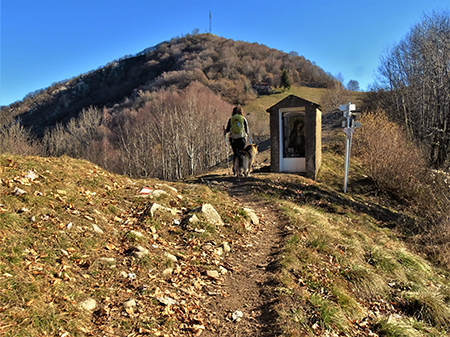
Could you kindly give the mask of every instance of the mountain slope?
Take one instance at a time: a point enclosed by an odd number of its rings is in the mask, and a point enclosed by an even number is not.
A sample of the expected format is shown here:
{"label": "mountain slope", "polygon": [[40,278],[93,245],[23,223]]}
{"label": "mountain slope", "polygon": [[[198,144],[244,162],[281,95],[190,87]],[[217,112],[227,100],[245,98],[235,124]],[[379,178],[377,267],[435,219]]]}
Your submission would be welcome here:
{"label": "mountain slope", "polygon": [[282,69],[287,69],[292,79],[292,84],[305,84],[317,87],[325,87],[334,81],[323,70],[301,56],[294,54],[288,54],[254,43],[250,43],[222,38],[209,34],[200,34],[171,40],[145,50],[139,54],[114,61],[104,67],[58,83],[30,94],[23,100],[3,109],[21,119],[24,126],[32,128],[34,133],[42,136],[46,128],[54,127],[58,123],[65,123],[90,106],[111,108],[116,104],[126,102],[128,106],[134,102],[140,91],[154,91],[163,88],[176,87],[182,90],[195,80],[207,86],[230,103],[244,103],[255,96],[252,85],[261,81],[273,86],[278,86]]}

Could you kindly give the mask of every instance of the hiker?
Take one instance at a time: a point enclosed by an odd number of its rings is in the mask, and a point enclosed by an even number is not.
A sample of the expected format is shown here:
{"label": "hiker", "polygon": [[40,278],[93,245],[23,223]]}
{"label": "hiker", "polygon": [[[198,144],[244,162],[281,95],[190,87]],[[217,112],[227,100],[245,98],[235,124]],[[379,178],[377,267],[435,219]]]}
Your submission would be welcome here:
{"label": "hiker", "polygon": [[233,160],[239,151],[244,149],[246,145],[247,136],[249,132],[248,123],[246,119],[243,115],[244,112],[242,106],[237,106],[233,108],[232,117],[228,120],[227,127],[223,127],[224,135],[229,132],[230,134],[229,139],[233,152]]}

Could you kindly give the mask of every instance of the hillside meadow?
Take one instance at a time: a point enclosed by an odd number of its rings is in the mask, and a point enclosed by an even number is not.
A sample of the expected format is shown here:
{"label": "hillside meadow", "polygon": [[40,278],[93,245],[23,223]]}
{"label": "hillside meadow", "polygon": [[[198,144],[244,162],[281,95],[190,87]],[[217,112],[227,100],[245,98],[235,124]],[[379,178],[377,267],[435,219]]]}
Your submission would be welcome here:
{"label": "hillside meadow", "polygon": [[[220,172],[209,171],[208,178],[191,177],[190,181],[171,183],[153,179],[132,179],[110,173],[88,162],[65,157],[49,158],[1,155],[0,236],[0,330],[4,336],[95,336],[104,335],[127,336],[216,336],[221,331],[233,331],[258,319],[245,311],[240,323],[208,307],[211,300],[228,302],[234,296],[225,285],[227,279],[242,272],[233,260],[239,254],[259,255],[255,242],[279,226],[285,237],[276,251],[270,272],[274,279],[272,286],[277,299],[268,305],[276,312],[272,322],[283,336],[445,336],[450,325],[448,272],[432,265],[422,256],[416,254],[395,229],[397,223],[411,216],[397,209],[380,205],[370,196],[355,191],[347,195],[341,192],[343,157],[332,151],[326,151],[318,182],[296,175],[255,172],[253,176],[238,183]],[[192,212],[207,204],[212,205],[223,222],[211,223],[199,212],[197,222],[189,222]],[[259,224],[252,224],[248,211],[240,200],[253,200]],[[362,167],[355,161],[350,172],[352,182],[365,179]],[[239,199],[228,194],[238,190],[246,196]],[[266,220],[275,211],[280,214],[273,223]],[[144,186],[153,191],[151,195],[140,194]]]}

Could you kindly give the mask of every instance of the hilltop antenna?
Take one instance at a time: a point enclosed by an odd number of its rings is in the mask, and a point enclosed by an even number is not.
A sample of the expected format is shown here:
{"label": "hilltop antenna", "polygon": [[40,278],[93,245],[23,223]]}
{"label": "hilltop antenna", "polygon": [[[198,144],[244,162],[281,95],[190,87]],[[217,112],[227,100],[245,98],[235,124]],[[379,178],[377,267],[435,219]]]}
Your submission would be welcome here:
{"label": "hilltop antenna", "polygon": [[211,9],[209,12],[209,32],[211,35],[212,30],[211,15]]}

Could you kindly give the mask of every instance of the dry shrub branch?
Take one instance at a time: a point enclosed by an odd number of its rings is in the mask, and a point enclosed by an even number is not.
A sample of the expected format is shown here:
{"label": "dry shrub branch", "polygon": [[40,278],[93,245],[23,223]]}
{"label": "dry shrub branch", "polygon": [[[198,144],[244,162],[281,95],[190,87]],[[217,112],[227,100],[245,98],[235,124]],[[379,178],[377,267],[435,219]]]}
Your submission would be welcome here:
{"label": "dry shrub branch", "polygon": [[450,258],[450,175],[442,171],[434,171],[429,169],[424,158],[416,147],[407,140],[404,130],[396,124],[388,120],[387,116],[381,111],[365,114],[362,119],[362,126],[360,132],[355,133],[354,145],[355,153],[363,162],[366,169],[366,173],[378,184],[380,188],[391,192],[398,198],[406,203],[410,212],[416,216],[416,224],[401,229],[414,235],[415,240],[427,254],[441,264],[449,266]]}

